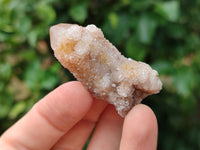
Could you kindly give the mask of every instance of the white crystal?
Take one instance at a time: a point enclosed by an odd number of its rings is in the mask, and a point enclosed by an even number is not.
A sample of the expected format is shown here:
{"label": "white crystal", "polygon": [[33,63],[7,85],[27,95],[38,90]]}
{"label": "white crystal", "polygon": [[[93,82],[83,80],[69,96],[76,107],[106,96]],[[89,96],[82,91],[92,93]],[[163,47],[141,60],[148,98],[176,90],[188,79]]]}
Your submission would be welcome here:
{"label": "white crystal", "polygon": [[162,84],[158,76],[157,71],[153,70],[149,65],[142,62],[137,62],[128,57],[128,59],[121,55],[119,51],[107,40],[105,39],[103,34],[101,30],[94,25],[89,25],[85,28],[77,25],[65,24],[60,24],[55,26],[51,27],[50,32],[51,42],[51,46],[57,59],[60,61],[63,66],[71,71],[78,80],[82,82],[85,86],[93,95],[99,99],[104,99],[115,106],[119,114],[124,117],[131,108],[135,105],[141,102],[142,99],[149,95],[158,93],[162,89]]}

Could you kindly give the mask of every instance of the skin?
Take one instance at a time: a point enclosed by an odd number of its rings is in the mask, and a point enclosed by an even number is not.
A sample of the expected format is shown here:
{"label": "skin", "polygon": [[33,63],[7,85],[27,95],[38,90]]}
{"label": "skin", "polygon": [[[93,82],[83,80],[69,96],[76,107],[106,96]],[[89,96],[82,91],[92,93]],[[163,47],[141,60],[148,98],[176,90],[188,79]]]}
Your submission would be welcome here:
{"label": "skin", "polygon": [[95,127],[96,127],[87,149],[90,150],[144,150],[156,150],[157,142],[157,132],[158,130],[156,117],[153,112],[148,106],[141,104],[136,105],[127,115],[125,118],[121,118],[117,113],[113,106],[108,104],[104,101],[92,98],[89,92],[85,89],[81,83],[77,81],[73,81],[64,84],[60,86],[46,96],[33,106],[31,110],[3,134],[0,139],[0,149],[11,150],[81,150]]}

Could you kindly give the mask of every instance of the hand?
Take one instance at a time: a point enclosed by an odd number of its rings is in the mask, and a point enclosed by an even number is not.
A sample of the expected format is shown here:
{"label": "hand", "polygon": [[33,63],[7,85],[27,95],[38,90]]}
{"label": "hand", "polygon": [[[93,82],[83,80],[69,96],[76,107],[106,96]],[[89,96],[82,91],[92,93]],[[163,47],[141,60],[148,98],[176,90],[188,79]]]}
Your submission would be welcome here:
{"label": "hand", "polygon": [[124,119],[119,116],[113,106],[106,103],[105,101],[93,99],[87,90],[82,85],[80,82],[75,81],[73,82],[65,83],[53,91],[33,106],[33,108],[22,118],[3,134],[0,139],[0,149],[3,150],[73,150],[81,150],[89,137],[96,124],[96,128],[90,141],[88,146],[88,150],[156,150],[157,140],[157,123],[156,118],[152,110],[148,107],[142,104],[135,106]]}

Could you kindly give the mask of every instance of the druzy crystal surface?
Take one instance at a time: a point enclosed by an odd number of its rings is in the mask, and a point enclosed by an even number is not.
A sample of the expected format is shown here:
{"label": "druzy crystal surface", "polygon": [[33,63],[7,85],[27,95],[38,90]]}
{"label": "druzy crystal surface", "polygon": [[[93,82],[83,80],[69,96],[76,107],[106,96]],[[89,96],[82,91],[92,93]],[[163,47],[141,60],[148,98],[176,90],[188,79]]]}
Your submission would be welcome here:
{"label": "druzy crystal surface", "polygon": [[148,64],[142,62],[138,62],[129,58],[125,58],[109,41],[105,39],[103,34],[101,30],[94,25],[90,25],[83,27],[73,24],[59,24],[50,28],[50,34],[51,46],[54,51],[55,56],[63,66],[69,70],[74,75],[77,80],[81,81],[84,86],[88,89],[93,96],[99,99],[105,100],[114,105],[119,114],[124,117],[131,108],[135,105],[141,102],[145,97],[149,95],[158,93],[162,89],[162,84],[159,78],[157,71],[153,70]]}

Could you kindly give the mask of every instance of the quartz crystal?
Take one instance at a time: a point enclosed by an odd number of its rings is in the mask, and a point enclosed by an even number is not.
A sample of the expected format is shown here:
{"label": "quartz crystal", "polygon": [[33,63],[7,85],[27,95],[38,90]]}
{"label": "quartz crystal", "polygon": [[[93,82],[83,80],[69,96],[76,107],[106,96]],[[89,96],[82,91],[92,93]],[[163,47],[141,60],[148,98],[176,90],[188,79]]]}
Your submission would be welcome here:
{"label": "quartz crystal", "polygon": [[162,89],[162,84],[159,78],[157,71],[153,70],[148,64],[142,62],[138,62],[129,58],[125,58],[109,41],[105,39],[103,34],[101,30],[94,25],[90,25],[83,27],[73,24],[59,24],[50,28],[50,36],[51,46],[54,51],[55,56],[65,68],[69,69],[72,74],[74,75],[77,80],[81,81],[84,86],[88,89],[93,96],[99,99],[105,100],[114,105],[118,113],[123,117],[124,117],[131,108],[135,105],[141,102],[145,97],[149,95],[158,93]]}

